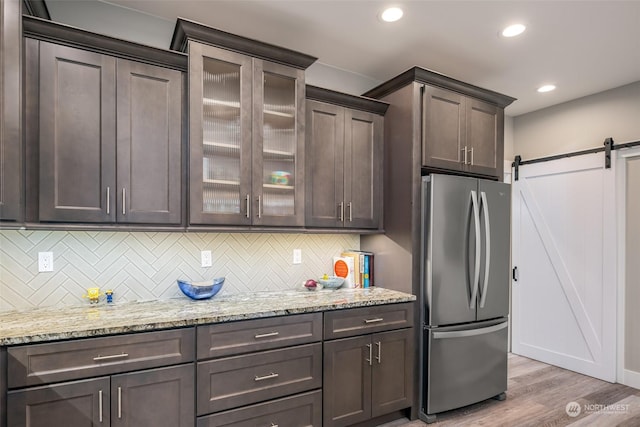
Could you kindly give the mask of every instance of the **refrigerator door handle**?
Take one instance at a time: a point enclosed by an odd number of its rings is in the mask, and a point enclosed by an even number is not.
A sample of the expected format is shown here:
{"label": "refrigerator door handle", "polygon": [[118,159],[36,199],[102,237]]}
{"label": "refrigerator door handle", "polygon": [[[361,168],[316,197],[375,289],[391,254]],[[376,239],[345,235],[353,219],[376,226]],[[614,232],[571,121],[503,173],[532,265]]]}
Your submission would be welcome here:
{"label": "refrigerator door handle", "polygon": [[486,194],[483,190],[481,193],[481,202],[483,210],[484,217],[485,235],[485,262],[484,281],[482,289],[480,296],[480,307],[484,309],[487,294],[488,286],[490,263],[491,246],[490,237],[491,233],[490,228],[490,222],[488,204]]}
{"label": "refrigerator door handle", "polygon": [[474,275],[473,287],[469,304],[470,309],[475,309],[479,284],[480,274],[480,266],[481,244],[479,209],[476,190],[472,190],[471,193],[472,206],[474,218],[475,232],[475,252]]}
{"label": "refrigerator door handle", "polygon": [[467,337],[482,335],[491,333],[507,328],[509,322],[505,322],[487,327],[483,328],[467,330],[434,332],[433,331],[432,335],[434,339],[462,338]]}

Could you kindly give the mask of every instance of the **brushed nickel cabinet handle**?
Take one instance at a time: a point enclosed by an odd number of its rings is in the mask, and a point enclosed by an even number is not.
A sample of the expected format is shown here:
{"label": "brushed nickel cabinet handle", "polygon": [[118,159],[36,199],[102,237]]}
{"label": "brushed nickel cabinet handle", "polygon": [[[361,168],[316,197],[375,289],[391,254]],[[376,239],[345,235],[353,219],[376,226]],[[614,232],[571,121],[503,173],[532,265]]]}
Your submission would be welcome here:
{"label": "brushed nickel cabinet handle", "polygon": [[279,427],[279,425],[277,424],[275,424],[272,422],[270,427]]}
{"label": "brushed nickel cabinet handle", "polygon": [[270,374],[262,376],[255,376],[254,381],[261,381],[269,379],[277,378],[280,375],[277,373],[270,373]]}
{"label": "brushed nickel cabinet handle", "polygon": [[369,354],[369,358],[364,361],[368,362],[369,366],[372,366],[372,358],[373,360],[372,353],[372,344],[368,344],[365,346],[367,346]]}
{"label": "brushed nickel cabinet handle", "polygon": [[379,342],[376,342],[377,350],[377,354],[376,359],[379,365],[381,362],[381,341],[377,341]]}
{"label": "brushed nickel cabinet handle", "polygon": [[107,201],[106,212],[108,216],[110,213],[110,187],[107,187],[106,192],[106,197]]}
{"label": "brushed nickel cabinet handle", "polygon": [[365,319],[364,322],[366,324],[376,323],[381,322],[385,319],[382,318],[376,318],[372,319]]}
{"label": "brushed nickel cabinet handle", "polygon": [[274,332],[259,334],[257,334],[253,337],[256,339],[271,337],[280,335],[279,334],[279,332],[275,331]]}
{"label": "brushed nickel cabinet handle", "polygon": [[339,219],[340,223],[344,221],[344,202],[340,202],[338,205]]}
{"label": "brushed nickel cabinet handle", "polygon": [[117,408],[118,418],[121,419],[122,417],[122,389],[119,385],[118,390],[118,397]]}
{"label": "brushed nickel cabinet handle", "polygon": [[262,207],[261,200],[261,196],[258,196],[257,200],[258,206],[258,210],[257,217],[260,218],[261,218],[262,214]]}
{"label": "brushed nickel cabinet handle", "polygon": [[122,353],[120,354],[111,355],[103,356],[99,355],[93,358],[94,361],[100,361],[109,360],[128,357],[130,355],[127,353]]}
{"label": "brushed nickel cabinet handle", "polygon": [[352,216],[352,202],[350,202],[348,203],[349,217],[349,221],[351,222],[353,221]]}
{"label": "brushed nickel cabinet handle", "polygon": [[124,187],[122,190],[122,214],[125,215],[126,215],[126,190]]}
{"label": "brushed nickel cabinet handle", "polygon": [[474,163],[474,149],[473,147],[470,149],[471,157],[470,165],[473,165]]}
{"label": "brushed nickel cabinet handle", "polygon": [[460,151],[463,151],[464,155],[463,162],[461,163],[466,164],[468,163],[467,150],[467,146],[466,146]]}
{"label": "brushed nickel cabinet handle", "polygon": [[99,390],[99,422],[102,423],[103,421],[103,391],[101,390]]}
{"label": "brushed nickel cabinet handle", "polygon": [[246,196],[246,218],[249,219],[250,219],[250,196],[248,193]]}

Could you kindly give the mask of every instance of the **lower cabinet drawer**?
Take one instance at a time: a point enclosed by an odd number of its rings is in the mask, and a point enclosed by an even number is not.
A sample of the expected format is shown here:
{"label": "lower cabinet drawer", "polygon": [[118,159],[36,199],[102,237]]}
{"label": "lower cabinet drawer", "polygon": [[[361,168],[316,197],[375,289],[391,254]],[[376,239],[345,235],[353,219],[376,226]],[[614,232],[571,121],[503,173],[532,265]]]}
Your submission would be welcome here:
{"label": "lower cabinet drawer", "polygon": [[197,427],[251,427],[260,426],[315,427],[320,427],[322,418],[322,395],[321,390],[301,394],[244,407],[198,418]]}
{"label": "lower cabinet drawer", "polygon": [[256,403],[321,387],[322,381],[322,343],[311,344],[218,359],[197,363],[197,414],[202,415]]}
{"label": "lower cabinet drawer", "polygon": [[8,360],[8,388],[14,388],[79,379],[149,368],[190,362],[195,359],[195,328],[185,328],[172,330],[140,333],[94,338],[10,347],[7,352]]}

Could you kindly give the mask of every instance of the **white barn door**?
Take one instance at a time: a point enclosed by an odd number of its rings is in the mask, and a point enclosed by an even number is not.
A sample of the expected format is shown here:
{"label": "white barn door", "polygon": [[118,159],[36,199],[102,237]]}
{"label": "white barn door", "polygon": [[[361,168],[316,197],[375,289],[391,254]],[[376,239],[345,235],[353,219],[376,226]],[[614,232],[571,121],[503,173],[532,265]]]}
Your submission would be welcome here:
{"label": "white barn door", "polygon": [[612,169],[604,169],[604,153],[597,153],[521,166],[519,172],[519,180],[512,183],[513,266],[517,268],[517,279],[512,282],[512,349],[514,353],[612,382],[616,380],[616,232],[614,159]]}

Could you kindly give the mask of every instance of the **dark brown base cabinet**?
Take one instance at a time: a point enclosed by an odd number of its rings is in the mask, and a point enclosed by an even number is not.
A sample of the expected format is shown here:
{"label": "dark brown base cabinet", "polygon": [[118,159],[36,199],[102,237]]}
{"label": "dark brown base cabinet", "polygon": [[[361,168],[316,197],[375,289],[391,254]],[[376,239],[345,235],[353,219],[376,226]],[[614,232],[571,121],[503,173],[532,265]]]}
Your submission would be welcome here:
{"label": "dark brown base cabinet", "polygon": [[351,337],[324,341],[323,389],[323,426],[328,427],[348,426],[411,407],[413,399],[413,387],[414,345],[412,324],[413,320],[413,305],[409,303],[331,312],[325,314],[325,339],[346,336]]}
{"label": "dark brown base cabinet", "polygon": [[7,425],[13,427],[72,427],[81,426],[180,427],[193,426],[195,417],[195,332],[194,328],[169,330],[8,347],[7,352]]}
{"label": "dark brown base cabinet", "polygon": [[194,415],[193,405],[194,387],[193,364],[144,371],[44,386],[9,392],[7,400],[8,408],[8,425],[15,427],[50,427],[54,426],[75,427],[87,426],[166,427],[185,427],[193,425]]}

